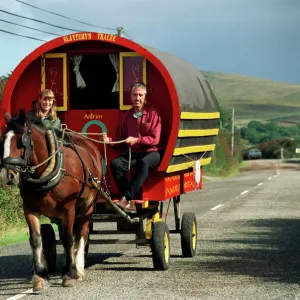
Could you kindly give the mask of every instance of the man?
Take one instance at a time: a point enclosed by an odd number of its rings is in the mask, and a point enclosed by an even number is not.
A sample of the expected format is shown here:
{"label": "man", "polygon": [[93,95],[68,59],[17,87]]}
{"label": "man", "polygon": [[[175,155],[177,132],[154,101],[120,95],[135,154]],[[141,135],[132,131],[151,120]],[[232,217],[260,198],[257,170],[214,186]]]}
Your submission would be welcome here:
{"label": "man", "polygon": [[[161,156],[159,150],[161,150],[160,146],[161,130],[161,119],[156,110],[146,105],[147,86],[143,83],[139,82],[133,85],[131,89],[131,99],[133,106],[130,110],[126,111],[121,120],[117,135],[116,140],[125,140],[126,144],[131,148],[132,153],[131,158],[130,167],[136,167],[135,175],[129,184],[124,175],[128,169],[129,159],[127,148],[125,153],[113,160],[110,165],[116,183],[122,196],[116,204],[123,209],[128,209],[132,208],[130,201],[133,199],[145,181],[149,173],[149,169],[153,168],[159,164]],[[113,141],[106,134],[102,134],[102,141],[108,142]]]}

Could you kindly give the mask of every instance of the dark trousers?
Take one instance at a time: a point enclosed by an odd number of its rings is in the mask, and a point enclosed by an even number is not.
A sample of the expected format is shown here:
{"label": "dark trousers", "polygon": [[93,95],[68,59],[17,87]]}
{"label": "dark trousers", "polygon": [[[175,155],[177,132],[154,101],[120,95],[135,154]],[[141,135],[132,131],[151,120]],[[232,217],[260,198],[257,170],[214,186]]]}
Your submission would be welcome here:
{"label": "dark trousers", "polygon": [[159,152],[154,151],[152,152],[144,152],[140,153],[134,152],[131,153],[131,157],[130,170],[132,167],[136,167],[135,174],[129,184],[128,181],[124,174],[128,169],[129,162],[128,158],[128,153],[121,156],[111,161],[110,165],[113,176],[118,187],[123,196],[125,196],[127,200],[132,200],[143,184],[148,176],[149,170],[157,166],[160,161],[161,155]]}

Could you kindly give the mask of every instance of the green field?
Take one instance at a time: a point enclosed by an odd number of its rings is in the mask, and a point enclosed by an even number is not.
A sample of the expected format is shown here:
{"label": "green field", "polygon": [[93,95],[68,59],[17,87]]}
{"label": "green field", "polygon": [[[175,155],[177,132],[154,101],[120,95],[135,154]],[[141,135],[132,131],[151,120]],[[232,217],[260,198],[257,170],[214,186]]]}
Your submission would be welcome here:
{"label": "green field", "polygon": [[236,121],[238,125],[243,125],[247,123],[251,120],[267,121],[274,120],[278,122],[289,123],[300,123],[300,85],[290,84],[262,79],[258,78],[239,75],[226,74],[210,72],[202,72],[212,86],[212,87],[222,107],[229,109],[234,108]]}

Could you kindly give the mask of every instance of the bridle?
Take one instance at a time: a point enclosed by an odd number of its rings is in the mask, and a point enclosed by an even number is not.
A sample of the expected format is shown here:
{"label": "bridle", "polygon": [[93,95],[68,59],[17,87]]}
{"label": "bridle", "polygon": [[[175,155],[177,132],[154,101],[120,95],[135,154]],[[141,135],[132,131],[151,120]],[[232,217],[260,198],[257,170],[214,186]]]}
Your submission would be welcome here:
{"label": "bridle", "polygon": [[23,157],[10,157],[10,156],[5,158],[2,163],[4,168],[7,169],[11,169],[17,172],[22,173],[28,173],[33,174],[34,170],[31,166],[32,162],[34,148],[32,138],[32,133],[31,126],[30,122],[26,121],[26,128],[24,132],[22,134],[21,141],[21,145],[24,150]]}

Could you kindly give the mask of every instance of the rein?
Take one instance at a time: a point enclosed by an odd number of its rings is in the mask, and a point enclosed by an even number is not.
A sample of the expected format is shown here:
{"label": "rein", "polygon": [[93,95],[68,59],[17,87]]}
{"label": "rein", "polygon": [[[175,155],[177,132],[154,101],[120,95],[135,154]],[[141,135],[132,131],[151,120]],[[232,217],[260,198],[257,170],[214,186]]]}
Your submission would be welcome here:
{"label": "rein", "polygon": [[[25,149],[24,158],[9,158],[4,159],[3,163],[10,168],[15,170],[21,173],[27,173],[34,174],[35,170],[42,166],[49,161],[60,152],[63,145],[63,141],[65,140],[65,136],[66,132],[77,135],[81,136],[83,139],[87,140],[104,145],[105,162],[107,166],[106,144],[120,144],[125,142],[125,140],[116,141],[108,142],[104,142],[86,136],[87,134],[101,136],[103,133],[79,133],[68,128],[66,124],[62,124],[62,134],[61,139],[57,142],[58,146],[56,150],[46,159],[37,165],[35,166],[28,166],[29,161],[32,157],[33,148],[34,146],[32,142],[31,135],[32,133],[31,128],[31,124],[28,124],[28,130],[23,133],[22,138],[22,143]],[[60,168],[65,175],[70,176],[77,180],[81,183],[90,187],[92,186],[87,182],[86,178],[83,180],[71,174],[64,169]],[[130,171],[131,159],[131,147],[129,147],[129,156],[128,171]],[[76,149],[73,143],[74,151],[75,151],[81,160],[79,153],[76,150]],[[87,169],[90,177],[93,177],[89,169]],[[83,167],[86,168],[84,164],[83,163]]]}
{"label": "rein", "polygon": [[[80,133],[72,130],[68,128],[66,124],[62,124],[63,132],[62,138],[64,138],[64,134],[66,131],[76,135],[78,135],[87,140],[101,144],[105,145],[104,146],[104,152],[105,162],[107,166],[107,156],[106,145],[113,144],[118,144],[125,143],[126,139],[118,141],[105,142],[87,137],[86,135],[102,136],[102,133]],[[131,159],[131,147],[127,147],[129,148],[128,153],[129,158],[128,159],[128,172],[130,171]]]}

